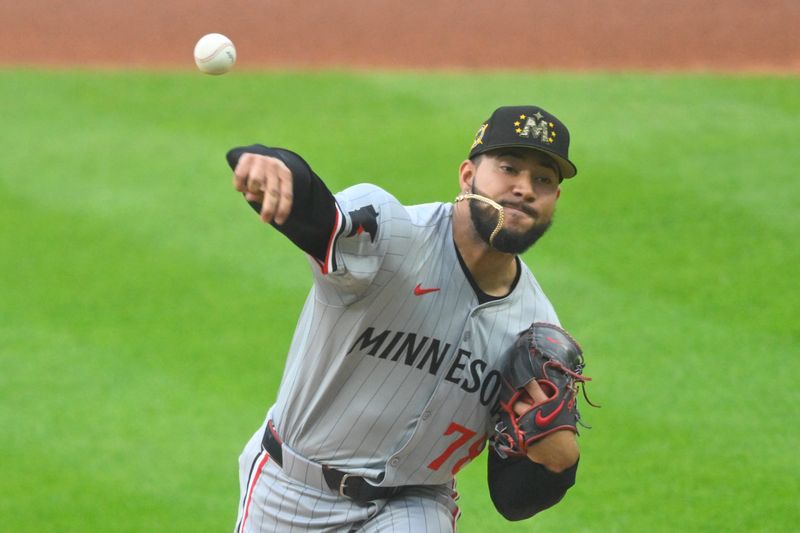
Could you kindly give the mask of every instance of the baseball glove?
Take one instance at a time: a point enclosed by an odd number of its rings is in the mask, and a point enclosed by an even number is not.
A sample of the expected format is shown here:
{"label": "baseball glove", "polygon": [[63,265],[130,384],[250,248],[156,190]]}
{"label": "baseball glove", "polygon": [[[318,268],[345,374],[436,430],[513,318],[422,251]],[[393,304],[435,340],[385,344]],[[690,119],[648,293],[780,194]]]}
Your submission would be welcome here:
{"label": "baseball glove", "polygon": [[[500,420],[496,425],[492,444],[501,457],[526,455],[529,445],[558,430],[566,429],[577,433],[577,424],[580,420],[576,399],[577,392],[589,378],[582,375],[584,364],[583,353],[577,342],[564,330],[553,324],[537,322],[521,333],[512,348],[505,354],[501,369],[502,383],[498,399]],[[524,387],[534,378],[549,399],[535,404]],[[524,402],[529,406],[520,416],[514,411],[514,404],[518,402]],[[584,396],[589,404],[595,406],[587,397],[584,388]]]}

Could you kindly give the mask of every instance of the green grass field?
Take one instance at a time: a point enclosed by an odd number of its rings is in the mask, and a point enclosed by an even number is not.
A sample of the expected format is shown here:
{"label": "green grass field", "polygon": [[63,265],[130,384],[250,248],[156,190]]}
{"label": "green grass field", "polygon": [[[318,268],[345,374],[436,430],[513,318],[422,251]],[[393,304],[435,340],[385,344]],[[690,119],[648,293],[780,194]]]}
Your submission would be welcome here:
{"label": "green grass field", "polygon": [[463,532],[516,531],[796,531],[800,526],[800,472],[798,416],[800,235],[800,78],[707,75],[282,73],[237,73],[218,78],[186,73],[0,70],[0,448],[0,528],[6,531],[230,531],[238,499],[237,456],[275,396],[292,330],[311,280],[303,256],[275,232],[265,228],[233,190],[223,153],[231,146],[259,142],[292,148],[304,155],[334,191],[365,180],[391,190],[402,202],[450,201],[457,191],[457,169],[481,120],[500,104],[536,103],[557,114],[570,127],[579,176],[564,185],[557,219],[549,235],[525,257],[559,312],[562,322],[585,345],[591,397],[604,407],[582,411],[594,429],[581,433],[582,459],[578,483],[561,504],[528,522],[505,523],[487,498],[484,455],[459,474]]}

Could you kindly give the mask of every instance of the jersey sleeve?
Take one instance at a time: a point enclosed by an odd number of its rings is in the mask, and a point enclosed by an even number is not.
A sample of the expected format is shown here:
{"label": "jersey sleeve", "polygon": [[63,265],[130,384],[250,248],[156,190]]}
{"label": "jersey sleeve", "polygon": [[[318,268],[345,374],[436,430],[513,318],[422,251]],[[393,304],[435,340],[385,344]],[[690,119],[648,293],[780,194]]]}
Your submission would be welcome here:
{"label": "jersey sleeve", "polygon": [[[271,223],[274,228],[282,233],[307,254],[315,277],[317,298],[330,305],[349,305],[367,294],[371,288],[380,287],[398,268],[408,249],[411,233],[411,221],[408,211],[390,194],[374,185],[360,184],[333,195],[322,180],[298,154],[285,149],[256,144],[231,149],[226,156],[229,166],[234,169],[243,153],[253,153],[281,159],[292,172],[294,201],[289,217],[282,225]],[[255,201],[249,204],[258,213],[262,206]]]}
{"label": "jersey sleeve", "polygon": [[412,225],[409,213],[392,195],[376,186],[368,184],[358,184],[334,195],[337,209],[336,222],[330,236],[325,258],[321,261],[312,259],[318,298],[330,305],[350,305],[370,292],[384,285],[387,280],[397,272],[409,249],[412,232]]}

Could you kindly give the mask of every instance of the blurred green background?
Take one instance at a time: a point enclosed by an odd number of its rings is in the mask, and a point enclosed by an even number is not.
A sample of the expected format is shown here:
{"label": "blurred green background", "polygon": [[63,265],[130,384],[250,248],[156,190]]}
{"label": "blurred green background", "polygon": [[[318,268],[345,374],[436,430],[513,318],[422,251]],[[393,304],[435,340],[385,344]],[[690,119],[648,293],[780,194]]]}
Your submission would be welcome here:
{"label": "blurred green background", "polygon": [[288,241],[262,224],[232,188],[224,154],[229,147],[257,142],[287,147],[302,154],[334,191],[364,180],[381,185],[407,204],[451,200],[457,191],[457,170],[481,121],[499,105],[533,103],[557,114],[571,130],[579,177],[564,184],[554,229],[524,257],[557,308],[562,322],[586,349],[591,398],[604,406],[582,412],[594,429],[581,432],[582,460],[577,484],[557,506],[528,521],[508,524],[492,508],[485,483],[485,454],[459,474],[460,531],[790,531],[799,528],[798,387],[800,340],[798,277],[800,78],[788,76],[538,74],[290,72],[242,73],[215,78],[190,73],[0,69],[0,453],[0,523],[5,531],[231,531],[238,501],[237,456],[275,397],[292,331],[310,283],[306,260]]}

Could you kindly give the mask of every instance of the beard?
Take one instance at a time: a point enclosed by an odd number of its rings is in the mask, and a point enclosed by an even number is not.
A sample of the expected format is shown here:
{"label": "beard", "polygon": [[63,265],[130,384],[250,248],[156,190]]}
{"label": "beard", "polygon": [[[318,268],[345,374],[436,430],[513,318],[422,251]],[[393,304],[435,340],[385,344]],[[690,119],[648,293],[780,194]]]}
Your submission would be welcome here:
{"label": "beard", "polygon": [[[552,223],[552,218],[536,222],[530,229],[523,231],[512,231],[503,227],[495,237],[490,246],[501,252],[518,255],[526,251],[547,232]],[[494,208],[479,201],[471,200],[469,206],[472,223],[479,237],[489,245],[489,239],[496,227],[499,213]],[[531,216],[536,216],[537,212],[528,206],[507,201],[497,203],[504,207],[513,207]],[[482,196],[489,197],[475,188],[473,183],[472,192]]]}

